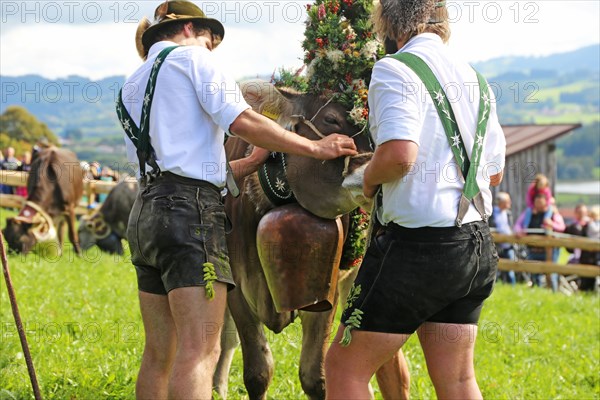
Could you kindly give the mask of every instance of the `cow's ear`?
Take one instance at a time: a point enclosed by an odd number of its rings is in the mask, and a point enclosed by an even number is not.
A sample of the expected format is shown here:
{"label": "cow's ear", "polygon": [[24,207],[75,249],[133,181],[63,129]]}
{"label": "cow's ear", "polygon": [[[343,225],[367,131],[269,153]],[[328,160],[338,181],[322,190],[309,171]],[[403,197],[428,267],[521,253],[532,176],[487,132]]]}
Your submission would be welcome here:
{"label": "cow's ear", "polygon": [[245,100],[255,111],[283,125],[287,123],[293,113],[293,102],[295,97],[300,95],[278,89],[271,83],[260,80],[249,80],[240,83],[240,87]]}

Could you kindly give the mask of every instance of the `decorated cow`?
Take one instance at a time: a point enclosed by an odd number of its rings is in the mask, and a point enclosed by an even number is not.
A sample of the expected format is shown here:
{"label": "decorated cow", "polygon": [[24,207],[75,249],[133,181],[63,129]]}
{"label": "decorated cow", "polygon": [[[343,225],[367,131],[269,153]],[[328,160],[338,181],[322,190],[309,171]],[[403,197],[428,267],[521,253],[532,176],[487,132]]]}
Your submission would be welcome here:
{"label": "decorated cow", "polygon": [[64,226],[67,226],[69,239],[77,253],[81,253],[77,232],[75,228],[75,209],[83,195],[83,172],[76,156],[72,151],[51,147],[39,151],[32,163],[27,182],[28,197],[25,206],[16,217],[8,218],[6,228],[2,231],[10,250],[25,254],[32,250],[36,243],[53,241],[58,238],[59,248],[62,248],[64,231]]}
{"label": "decorated cow", "polygon": [[[241,194],[239,198],[227,197],[226,208],[233,226],[228,242],[232,270],[237,287],[228,294],[229,309],[238,329],[243,354],[245,386],[251,399],[264,399],[273,374],[274,364],[263,326],[278,334],[298,316],[302,323],[302,347],[299,365],[299,375],[303,390],[312,400],[325,398],[323,367],[336,305],[336,289],[345,297],[364,252],[368,216],[358,208],[370,209],[370,204],[362,194],[362,174],[372,155],[367,126],[368,113],[367,96],[370,73],[376,59],[383,54],[381,47],[372,36],[369,16],[373,1],[363,0],[341,1],[318,0],[308,7],[308,18],[304,44],[306,74],[283,72],[275,84],[257,81],[244,82],[241,86],[246,101],[257,111],[308,139],[316,140],[335,132],[354,137],[359,155],[324,162],[304,157],[275,153],[259,171],[240,182]],[[221,396],[225,396],[229,360],[235,343],[226,323],[225,333],[231,340],[222,341],[222,355],[213,384]],[[245,142],[234,137],[225,145],[229,160],[240,159],[251,150]]]}

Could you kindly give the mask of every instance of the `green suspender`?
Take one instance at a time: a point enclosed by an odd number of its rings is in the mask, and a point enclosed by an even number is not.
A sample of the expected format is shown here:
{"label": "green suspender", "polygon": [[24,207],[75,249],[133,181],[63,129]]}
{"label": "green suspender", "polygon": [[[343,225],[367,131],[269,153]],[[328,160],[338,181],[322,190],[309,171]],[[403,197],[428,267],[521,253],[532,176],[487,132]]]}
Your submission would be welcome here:
{"label": "green suspender", "polygon": [[155,152],[150,142],[149,129],[150,131],[149,119],[156,83],[158,73],[166,58],[173,50],[180,46],[172,46],[166,48],[160,52],[155,61],[151,71],[143,102],[141,117],[141,126],[138,128],[125,107],[123,102],[122,93],[122,89],[119,93],[116,107],[117,115],[125,132],[136,148],[139,162],[140,171],[140,175],[143,179],[146,174],[145,168],[147,163],[153,168],[152,174],[156,175],[160,173],[160,169],[157,163]]}
{"label": "green suspender", "polygon": [[480,161],[489,118],[491,105],[488,85],[484,77],[476,71],[478,79],[480,94],[480,101],[475,143],[469,160],[454,113],[442,87],[430,68],[422,59],[412,53],[401,53],[390,56],[403,63],[413,70],[422,81],[432,98],[439,115],[452,151],[464,177],[465,183],[456,221],[456,225],[460,227],[472,201],[485,222],[489,218],[485,213],[484,201],[476,179],[477,171]]}

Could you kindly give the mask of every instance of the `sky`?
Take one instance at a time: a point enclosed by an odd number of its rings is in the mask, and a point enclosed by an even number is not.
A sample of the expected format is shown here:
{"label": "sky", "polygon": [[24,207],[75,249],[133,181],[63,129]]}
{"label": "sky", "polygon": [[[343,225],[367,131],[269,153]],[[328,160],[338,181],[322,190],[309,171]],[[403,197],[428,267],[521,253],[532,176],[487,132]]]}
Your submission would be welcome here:
{"label": "sky", "polygon": [[[79,1],[75,0],[55,1],[0,0],[0,74],[4,76],[17,76],[27,74],[38,74],[50,79],[78,75],[97,80],[109,76],[130,74],[141,64],[134,45],[135,31],[139,21],[146,15],[150,20],[159,1]],[[600,0],[480,1],[448,1],[452,32],[450,44],[466,61],[473,62],[509,55],[536,56],[568,51],[600,42]],[[313,1],[279,1],[273,0],[241,1],[196,1],[209,17],[222,20],[226,30],[225,40],[215,52],[223,69],[238,78],[269,74],[280,67],[299,68],[302,64],[301,42],[303,38],[306,4]]]}

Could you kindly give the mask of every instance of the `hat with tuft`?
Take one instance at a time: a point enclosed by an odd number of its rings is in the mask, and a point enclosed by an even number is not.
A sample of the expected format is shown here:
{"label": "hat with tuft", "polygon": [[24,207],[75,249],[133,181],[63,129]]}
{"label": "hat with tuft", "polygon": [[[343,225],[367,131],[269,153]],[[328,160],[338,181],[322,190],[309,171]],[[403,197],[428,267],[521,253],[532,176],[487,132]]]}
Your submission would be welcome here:
{"label": "hat with tuft", "polygon": [[168,24],[178,21],[195,21],[200,23],[210,29],[215,36],[219,38],[214,44],[215,49],[225,35],[224,27],[218,20],[206,17],[206,14],[196,5],[190,1],[186,0],[167,0],[156,8],[153,22],[150,22],[145,16],[139,23],[136,33],[136,46],[138,53],[142,59],[146,60],[152,42],[153,36],[158,30]]}

